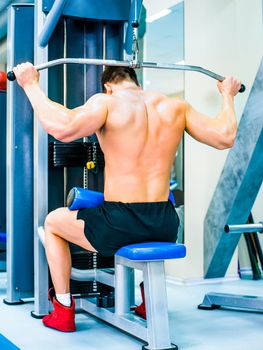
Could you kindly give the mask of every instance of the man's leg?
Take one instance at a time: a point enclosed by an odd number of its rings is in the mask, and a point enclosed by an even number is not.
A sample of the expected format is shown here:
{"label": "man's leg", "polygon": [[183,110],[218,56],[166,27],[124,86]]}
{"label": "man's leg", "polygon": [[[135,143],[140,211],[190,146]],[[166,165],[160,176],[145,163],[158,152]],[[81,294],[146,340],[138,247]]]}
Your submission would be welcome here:
{"label": "man's leg", "polygon": [[75,303],[69,292],[69,285],[71,270],[71,257],[68,242],[71,242],[89,251],[95,251],[84,235],[84,221],[76,219],[77,215],[77,211],[71,211],[66,208],[59,208],[48,215],[45,222],[45,240],[46,254],[55,291],[51,290],[50,295],[54,309],[51,314],[45,316],[42,321],[45,326],[65,332],[72,332],[76,330],[75,321]]}
{"label": "man's leg", "polygon": [[46,254],[54,287],[56,293],[60,294],[69,293],[69,283],[71,271],[71,258],[68,241],[69,242],[73,243],[89,251],[96,251],[88,241],[85,236],[84,231],[84,220],[77,220],[77,211],[71,211],[67,208],[59,208],[47,215],[45,223],[45,244]]}

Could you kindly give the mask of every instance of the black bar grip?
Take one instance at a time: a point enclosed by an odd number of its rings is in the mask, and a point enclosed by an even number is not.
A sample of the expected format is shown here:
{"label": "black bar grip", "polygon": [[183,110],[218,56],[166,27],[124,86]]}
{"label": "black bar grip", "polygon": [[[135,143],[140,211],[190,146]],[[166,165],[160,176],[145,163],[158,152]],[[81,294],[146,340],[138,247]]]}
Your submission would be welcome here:
{"label": "black bar grip", "polygon": [[16,77],[13,71],[9,71],[7,74],[7,78],[9,81],[13,81],[16,80]]}
{"label": "black bar grip", "polygon": [[246,88],[247,87],[243,84],[241,84],[241,89],[240,87],[239,93],[241,93],[245,92]]}

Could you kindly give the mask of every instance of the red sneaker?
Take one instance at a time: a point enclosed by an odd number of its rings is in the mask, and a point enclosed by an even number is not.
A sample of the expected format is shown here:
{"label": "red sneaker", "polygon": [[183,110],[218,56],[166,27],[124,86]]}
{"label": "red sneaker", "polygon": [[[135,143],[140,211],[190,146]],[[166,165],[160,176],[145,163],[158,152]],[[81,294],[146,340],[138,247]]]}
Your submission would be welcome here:
{"label": "red sneaker", "polygon": [[142,303],[134,309],[135,313],[146,320],[146,311],[145,302],[144,287],[143,282],[140,283],[140,287],[142,298]]}
{"label": "red sneaker", "polygon": [[52,303],[54,308],[52,312],[44,317],[42,321],[45,326],[48,327],[64,332],[72,332],[76,331],[75,320],[75,302],[73,297],[71,297],[71,306],[67,307],[58,302],[56,298],[55,297],[55,293],[53,288],[49,290],[49,299]]}

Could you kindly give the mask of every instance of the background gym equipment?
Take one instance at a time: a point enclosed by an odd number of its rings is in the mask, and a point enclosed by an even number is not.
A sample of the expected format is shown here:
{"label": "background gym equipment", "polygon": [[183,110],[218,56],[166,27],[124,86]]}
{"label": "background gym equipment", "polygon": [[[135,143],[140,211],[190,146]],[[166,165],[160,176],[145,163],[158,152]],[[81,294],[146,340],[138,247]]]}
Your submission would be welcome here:
{"label": "background gym equipment", "polygon": [[[258,227],[258,233],[260,233],[261,228],[259,224],[254,224],[254,220],[252,214],[253,213],[250,213],[247,221],[247,225],[257,225],[255,226],[251,226],[250,232],[246,232],[246,228],[244,231],[244,236],[248,252],[250,262],[252,271],[252,275],[254,280],[258,280],[261,279],[261,271],[262,268],[263,270],[263,255],[261,246],[258,235],[256,234],[255,233]],[[239,227],[232,227],[237,225],[233,225],[232,224],[230,229],[228,225],[225,228],[225,232],[229,231],[239,233],[240,232],[236,232],[241,228]],[[260,268],[259,264],[260,262],[261,268],[261,269]]]}
{"label": "background gym equipment", "polygon": [[226,233],[234,234],[236,233],[255,232],[259,233],[263,233],[263,222],[260,222],[256,224],[251,224],[233,225],[226,225],[224,229]]}
{"label": "background gym equipment", "polygon": [[[198,307],[199,309],[206,310],[210,310],[217,309],[221,307],[227,307],[241,309],[252,309],[258,311],[263,311],[263,297],[257,296],[241,295],[222,293],[215,293],[211,292],[206,294],[204,298],[202,303]],[[258,233],[263,233],[263,223],[261,222],[255,224],[227,225],[226,225],[224,229],[226,234],[228,235],[246,233],[252,233],[255,235]]]}
{"label": "background gym equipment", "polygon": [[263,91],[261,87],[263,82],[263,60],[262,60],[240,121],[234,146],[230,150],[207,212],[204,222],[204,270],[205,278],[224,277],[236,247],[239,241],[241,234],[225,234],[224,229],[225,223],[236,223],[240,222],[245,223],[247,219],[262,184],[263,178],[263,121],[262,117],[263,113],[263,107],[262,103],[263,95]]}
{"label": "background gym equipment", "polygon": [[[130,61],[124,61],[92,59],[63,58],[65,59],[59,59],[34,66],[37,70],[41,70],[62,64],[76,64],[97,65],[102,66],[100,65],[113,66],[120,66],[136,68],[145,68],[164,69],[186,71],[195,71],[206,75],[219,81],[224,81],[225,77],[211,71],[198,66],[190,65],[184,65],[165,63],[148,62]],[[7,74],[7,79],[13,82],[16,78],[13,71],[9,71]],[[244,92],[246,88],[245,85],[241,84],[240,93]]]}

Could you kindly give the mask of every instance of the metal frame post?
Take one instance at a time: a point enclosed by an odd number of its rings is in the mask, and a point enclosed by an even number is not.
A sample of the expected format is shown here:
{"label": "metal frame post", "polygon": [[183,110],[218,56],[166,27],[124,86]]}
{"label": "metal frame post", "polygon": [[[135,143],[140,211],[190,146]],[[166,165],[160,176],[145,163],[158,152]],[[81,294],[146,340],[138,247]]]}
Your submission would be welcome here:
{"label": "metal frame post", "polygon": [[[16,304],[22,302],[21,298],[32,297],[33,293],[33,222],[32,218],[33,212],[33,135],[32,110],[30,105],[21,88],[14,84],[10,84],[7,95],[7,188],[7,230],[8,234],[7,239],[7,298],[3,301],[8,304]],[[7,62],[10,68],[22,61],[33,59],[33,49],[32,44],[33,40],[33,19],[31,15],[33,5],[27,4],[11,5],[9,9],[8,34],[8,42],[10,43],[8,51]],[[22,28],[27,22],[26,28]]]}
{"label": "metal frame post", "polygon": [[[48,136],[40,124],[37,119],[35,119],[34,126],[34,255],[35,277],[35,293],[34,311],[31,312],[32,316],[37,318],[47,314],[49,310],[48,293],[48,265],[46,260],[44,248],[38,236],[38,227],[43,225],[46,216],[48,212],[48,140]],[[43,27],[45,19],[45,15],[42,11],[42,0],[38,0],[35,5],[35,38],[37,38]],[[44,49],[39,46],[35,39],[35,62],[39,64],[48,60],[48,52],[47,48]],[[48,76],[47,71],[40,76],[40,85],[44,92],[47,93],[48,87]]]}
{"label": "metal frame post", "polygon": [[39,46],[43,48],[47,46],[48,42],[51,37],[56,26],[63,12],[63,10],[68,0],[55,0],[49,13],[47,16],[45,23],[42,28],[41,32],[39,35]]}
{"label": "metal frame post", "polygon": [[148,346],[144,349],[166,349],[171,348],[169,325],[168,313],[167,296],[166,289],[164,265],[164,261],[149,261],[144,263],[143,274],[144,286],[145,294],[145,298],[147,318],[147,330],[148,336],[147,335]]}
{"label": "metal frame post", "polygon": [[130,312],[131,304],[134,300],[134,269],[131,268],[118,263],[118,259],[119,258],[115,257],[116,260],[115,265],[115,281],[118,281],[118,283],[115,283],[115,313],[118,315],[122,315]]}

